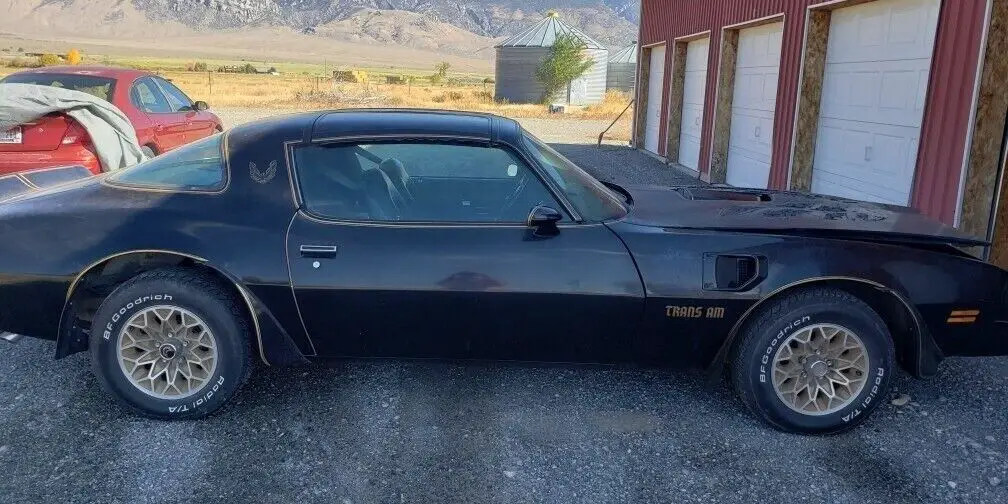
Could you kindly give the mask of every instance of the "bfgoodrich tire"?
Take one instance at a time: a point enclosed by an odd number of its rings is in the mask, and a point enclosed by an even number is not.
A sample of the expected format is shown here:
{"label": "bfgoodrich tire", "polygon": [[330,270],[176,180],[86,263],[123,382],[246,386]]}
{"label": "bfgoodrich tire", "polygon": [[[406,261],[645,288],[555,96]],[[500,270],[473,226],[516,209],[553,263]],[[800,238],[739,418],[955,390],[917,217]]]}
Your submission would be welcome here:
{"label": "bfgoodrich tire", "polygon": [[851,428],[865,420],[888,394],[894,359],[893,343],[886,325],[877,313],[861,300],[844,291],[822,288],[815,288],[796,292],[774,301],[761,309],[744,330],[733,360],[732,373],[737,393],[754,414],[776,428],[789,432],[812,434],[836,433]]}
{"label": "bfgoodrich tire", "polygon": [[159,419],[190,419],[203,417],[217,411],[244,383],[251,367],[250,332],[242,307],[229,290],[214,279],[194,270],[175,268],[144,272],[121,285],[104,300],[94,318],[90,343],[92,367],[101,387],[121,405],[138,414]]}

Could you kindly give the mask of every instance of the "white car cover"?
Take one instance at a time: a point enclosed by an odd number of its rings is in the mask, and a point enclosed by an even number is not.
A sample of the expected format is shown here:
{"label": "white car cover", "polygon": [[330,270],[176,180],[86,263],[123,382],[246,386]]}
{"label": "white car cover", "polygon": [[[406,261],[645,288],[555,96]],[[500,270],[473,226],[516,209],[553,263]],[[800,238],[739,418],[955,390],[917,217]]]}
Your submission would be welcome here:
{"label": "white car cover", "polygon": [[138,142],[135,130],[127,117],[112,103],[84,92],[42,85],[9,83],[0,85],[0,131],[5,131],[19,125],[31,122],[47,114],[58,112],[68,115],[83,126],[91,138],[104,171],[116,170],[137,164],[145,159]]}

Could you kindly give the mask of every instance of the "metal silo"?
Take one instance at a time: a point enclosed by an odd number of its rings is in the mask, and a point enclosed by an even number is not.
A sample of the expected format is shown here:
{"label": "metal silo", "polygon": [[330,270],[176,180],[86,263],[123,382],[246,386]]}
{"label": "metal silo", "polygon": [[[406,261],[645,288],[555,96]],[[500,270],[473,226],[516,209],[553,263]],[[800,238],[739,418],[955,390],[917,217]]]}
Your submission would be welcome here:
{"label": "metal silo", "polygon": [[581,105],[599,102],[603,99],[606,89],[608,62],[608,49],[581,31],[562,21],[556,14],[552,13],[542,21],[529,29],[508,38],[496,46],[496,70],[495,97],[514,103],[539,103],[543,97],[544,89],[536,77],[536,70],[549,53],[550,48],[561,34],[569,34],[579,38],[586,46],[586,52],[594,62],[591,68],[580,78],[572,82],[568,87],[566,101],[561,96],[555,101],[565,101],[570,104]]}
{"label": "metal silo", "polygon": [[629,93],[633,93],[635,84],[638,47],[636,41],[631,45],[626,47],[612,54],[609,59],[608,66],[607,89],[612,90],[617,90]]}

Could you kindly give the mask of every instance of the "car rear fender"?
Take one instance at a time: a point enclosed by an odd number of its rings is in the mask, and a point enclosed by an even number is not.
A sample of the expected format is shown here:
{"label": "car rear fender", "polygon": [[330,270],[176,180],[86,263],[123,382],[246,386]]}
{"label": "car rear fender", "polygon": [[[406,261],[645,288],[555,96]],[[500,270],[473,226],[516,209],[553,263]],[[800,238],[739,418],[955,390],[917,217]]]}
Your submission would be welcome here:
{"label": "car rear fender", "polygon": [[147,270],[180,265],[203,270],[206,274],[215,278],[240,298],[248,311],[243,314],[251,320],[254,333],[252,342],[263,362],[268,365],[286,365],[304,362],[305,358],[280,324],[269,310],[236,276],[200,257],[183,252],[163,250],[131,250],[113,254],[93,263],[81,271],[70,284],[60,320],[57,342],[56,359],[87,350],[87,331],[85,321],[81,316],[89,310],[97,309],[97,303],[115,287],[127,279]]}

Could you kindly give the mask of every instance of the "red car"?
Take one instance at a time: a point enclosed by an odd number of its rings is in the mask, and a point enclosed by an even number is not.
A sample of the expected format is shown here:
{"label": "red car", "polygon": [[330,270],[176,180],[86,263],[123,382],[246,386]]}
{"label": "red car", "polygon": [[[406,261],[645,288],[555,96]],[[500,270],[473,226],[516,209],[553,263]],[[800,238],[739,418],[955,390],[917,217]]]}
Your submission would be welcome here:
{"label": "red car", "polygon": [[[3,78],[0,83],[23,83],[55,86],[87,92],[113,103],[128,117],[136,131],[139,143],[147,155],[151,157],[223,130],[220,118],[208,111],[208,105],[202,101],[193,101],[177,87],[163,78],[148,72],[122,68],[91,66],[52,66],[18,72]],[[77,122],[65,115],[54,114],[7,131],[0,131],[0,175],[47,167],[70,165],[83,165],[96,174],[104,171],[86,132]]]}

